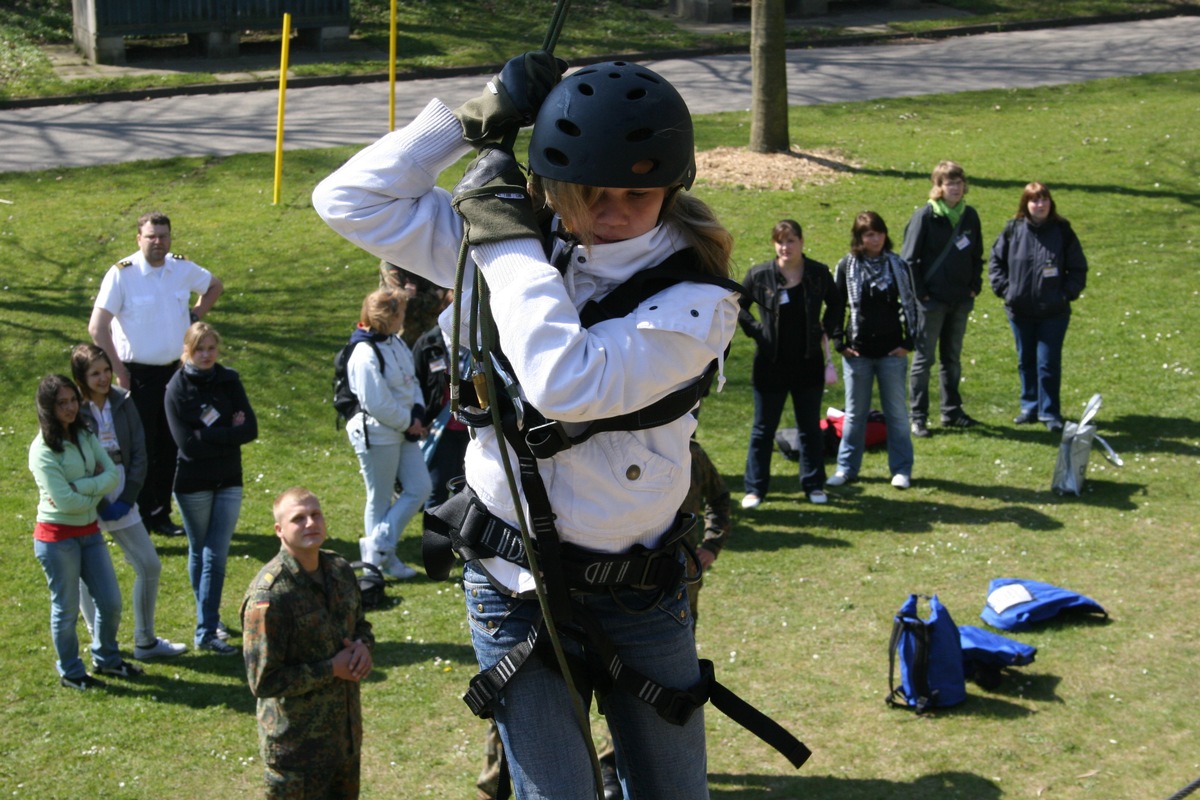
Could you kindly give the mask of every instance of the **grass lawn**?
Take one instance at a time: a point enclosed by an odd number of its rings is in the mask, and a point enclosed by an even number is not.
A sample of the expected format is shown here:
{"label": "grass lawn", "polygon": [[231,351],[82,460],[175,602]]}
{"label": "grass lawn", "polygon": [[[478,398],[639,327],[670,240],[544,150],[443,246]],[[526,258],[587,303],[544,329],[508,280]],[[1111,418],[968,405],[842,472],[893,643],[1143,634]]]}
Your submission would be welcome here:
{"label": "grass lawn", "polygon": [[[999,301],[988,293],[978,301],[966,339],[963,389],[969,412],[986,424],[917,441],[914,486],[904,494],[889,488],[884,454],[868,454],[859,483],[834,491],[827,507],[804,504],[792,465],[776,457],[772,494],[756,512],[737,512],[730,544],[705,582],[698,636],[702,656],[715,660],[719,679],[802,736],[815,755],[800,773],[711,708],[706,716],[712,794],[724,800],[803,797],[821,800],[1165,797],[1200,775],[1195,748],[1196,581],[1197,363],[1195,266],[1200,238],[1195,141],[1200,72],[1027,90],[995,91],[792,109],[791,130],[799,148],[838,152],[851,167],[833,183],[778,192],[696,185],[737,237],[736,273],[772,256],[768,230],[782,216],[803,222],[809,257],[832,264],[845,252],[854,213],[872,207],[886,218],[898,246],[907,216],[926,198],[929,170],[943,157],[964,163],[989,246],[1030,179],[1044,180],[1079,234],[1091,266],[1067,339],[1062,404],[1072,418],[1095,391],[1104,392],[1099,428],[1127,463],[1117,470],[1095,454],[1083,498],[1059,498],[1048,490],[1057,447],[1045,430],[1013,426],[1017,388],[1012,339]],[[289,153],[283,202],[272,207],[270,155],[181,159],[0,177],[0,356],[6,380],[0,392],[0,627],[6,638],[0,694],[0,795],[32,798],[130,798],[254,796],[261,780],[252,703],[238,659],[193,653],[148,668],[145,678],[84,695],[58,689],[48,631],[48,593],[30,544],[36,494],[25,460],[36,426],[33,392],[41,374],[66,370],[69,347],[85,339],[88,313],[105,268],[134,250],[134,221],[141,211],[160,207],[175,219],[175,248],[215,271],[228,287],[210,319],[225,337],[224,363],[239,370],[259,417],[260,439],[244,449],[246,496],[231,552],[224,610],[232,623],[244,587],[278,545],[270,531],[270,501],[280,489],[302,482],[323,498],[336,550],[355,554],[363,493],[353,454],[329,407],[331,360],[375,279],[375,262],[326,229],[309,207],[310,188],[352,153],[345,149]],[[420,579],[389,591],[404,602],[371,614],[378,635],[377,668],[366,688],[365,798],[471,797],[485,729],[458,698],[475,669],[457,587]],[[910,592],[938,593],[960,624],[976,624],[989,578],[1029,576],[1095,597],[1112,615],[1107,623],[1055,624],[1015,637],[1039,647],[1036,663],[1008,675],[997,692],[971,687],[965,704],[924,718],[884,706],[891,615]],[[752,344],[739,334],[727,365],[726,391],[707,400],[699,435],[739,500],[751,406],[748,381]],[[188,642],[193,616],[182,541],[155,538],[164,562],[158,633]],[[749,121],[744,113],[698,119],[699,147],[745,144]],[[400,546],[405,561],[420,563],[415,526]],[[133,573],[112,548],[127,605]],[[131,612],[126,608],[120,641],[130,647]],[[828,405],[841,405],[840,386],[829,390]]]}
{"label": "grass lawn", "polygon": [[[501,64],[516,52],[541,46],[554,6],[545,0],[476,0],[464,3],[457,0],[401,0],[397,4],[397,72],[400,77],[433,69]],[[178,72],[167,75],[133,75],[65,81],[57,76],[40,45],[72,43],[72,0],[8,0],[0,10],[0,99],[76,95],[216,82],[211,72]],[[683,49],[747,48],[750,36],[748,27],[734,32],[699,32],[679,27],[661,13],[670,5],[664,0],[611,0],[572,4],[556,54],[570,61],[605,55],[652,53]],[[1081,20],[1112,15],[1144,15],[1183,11],[1193,4],[1188,0],[1076,0],[1048,3],[1041,0],[944,0],[940,5],[961,9],[970,15],[918,21],[899,21],[888,25],[890,32],[922,34],[950,27],[982,24],[996,29],[1033,20]],[[391,0],[354,0],[350,3],[351,41],[371,52],[388,52]],[[291,71],[298,76],[385,74],[388,64],[377,56],[332,51],[326,60],[303,64],[294,62]],[[183,36],[129,37],[126,51],[131,62],[177,58],[190,55]],[[847,34],[846,28],[824,25],[789,25],[786,36],[790,46],[801,46]],[[250,31],[243,33],[243,53],[270,54],[277,64],[280,31]],[[834,13],[851,11],[858,2],[834,3]],[[748,2],[734,5],[738,18],[749,17]]]}

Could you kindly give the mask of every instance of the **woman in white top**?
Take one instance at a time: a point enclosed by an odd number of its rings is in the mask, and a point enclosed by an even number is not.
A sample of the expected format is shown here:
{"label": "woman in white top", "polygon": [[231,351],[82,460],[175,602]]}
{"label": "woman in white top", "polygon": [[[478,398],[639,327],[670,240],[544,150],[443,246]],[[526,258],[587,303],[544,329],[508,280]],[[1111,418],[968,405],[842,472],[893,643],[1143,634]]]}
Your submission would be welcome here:
{"label": "woman in white top", "polygon": [[[545,52],[514,58],[478,99],[453,111],[435,99],[408,125],[361,151],[315,189],[314,208],[340,234],[373,254],[449,287],[465,229],[471,249],[464,290],[480,270],[490,292],[490,309],[527,421],[535,408],[566,437],[577,437],[589,423],[637,412],[695,383],[707,369],[718,376],[738,318],[735,290],[713,283],[727,277],[732,238],[703,203],[686,193],[696,175],[691,113],[674,87],[653,71],[623,61],[585,67],[558,83],[559,69]],[[665,688],[684,691],[701,681],[678,549],[676,516],[690,484],[689,441],[696,419],[687,413],[635,427],[600,432],[536,462],[563,549],[586,559],[639,558],[650,552],[678,560],[678,573],[649,587],[618,581],[591,591],[570,585],[570,605],[590,617],[626,666]],[[533,653],[486,704],[496,716],[518,798],[591,799],[596,791],[587,741],[572,711],[573,701],[553,659]],[[669,721],[635,693],[617,686],[603,698],[626,798],[707,798],[703,710]],[[513,649],[539,628],[541,618],[527,561],[511,552],[470,559],[462,572],[469,624],[480,669],[502,668]],[[491,520],[489,530],[517,525],[518,515],[504,469],[501,437],[492,426],[476,427],[464,464],[472,512]],[[590,326],[580,315],[585,306],[667,260],[689,276]],[[536,118],[530,147],[531,189],[503,143]],[[482,152],[453,195],[434,185],[438,175],[473,147]],[[573,639],[582,632],[563,624],[568,655],[596,664],[598,645]],[[544,210],[554,232],[547,247],[537,215]],[[520,503],[528,509],[531,482],[519,480]]]}
{"label": "woman in white top", "polygon": [[[113,384],[113,369],[107,353],[94,344],[79,344],[71,352],[72,373],[84,399],[79,414],[88,428],[94,433],[115,464],[120,477],[117,488],[105,496],[98,507],[99,525],[120,546],[126,562],[134,569],[133,599],[134,621],[134,657],[140,660],[176,656],[186,651],[187,646],[158,637],[155,632],[155,611],[161,571],[161,562],[140,515],[137,498],[146,477],[148,458],[141,420],[128,392]],[[95,617],[93,598],[81,582],[80,602],[86,621]]]}
{"label": "woman in white top", "polygon": [[[378,566],[385,574],[401,580],[415,577],[418,573],[395,555],[396,546],[406,525],[421,508],[433,488],[419,441],[425,434],[424,408],[411,351],[399,335],[404,326],[407,297],[403,292],[383,288],[364,297],[359,324],[349,340],[356,344],[347,362],[347,381],[362,411],[349,419],[346,432],[357,456],[366,487],[363,537],[360,541],[362,560]],[[393,503],[393,488],[398,482],[401,490]]]}

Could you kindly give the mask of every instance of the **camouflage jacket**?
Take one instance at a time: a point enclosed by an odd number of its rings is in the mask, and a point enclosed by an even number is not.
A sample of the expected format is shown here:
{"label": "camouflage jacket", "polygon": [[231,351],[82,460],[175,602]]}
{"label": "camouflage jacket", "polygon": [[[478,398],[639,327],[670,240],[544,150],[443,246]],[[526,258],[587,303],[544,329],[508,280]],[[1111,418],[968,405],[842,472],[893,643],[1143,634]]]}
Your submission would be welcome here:
{"label": "camouflage jacket", "polygon": [[323,762],[334,762],[361,749],[362,726],[359,684],[333,676],[332,659],[343,647],[343,639],[361,639],[373,649],[374,641],[370,623],[364,617],[356,576],[348,563],[334,552],[321,550],[320,561],[324,587],[312,579],[286,550],[282,551],[263,567],[249,587],[242,604],[243,647],[249,687],[256,698],[259,735],[264,762],[282,769],[321,769]]}
{"label": "camouflage jacket", "polygon": [[692,529],[691,544],[711,551],[715,556],[720,554],[731,528],[731,508],[730,493],[719,472],[706,453],[696,440],[692,439],[689,443],[691,458],[691,481],[688,493],[681,508],[683,512],[696,514],[704,522],[703,539],[697,542],[699,525]]}

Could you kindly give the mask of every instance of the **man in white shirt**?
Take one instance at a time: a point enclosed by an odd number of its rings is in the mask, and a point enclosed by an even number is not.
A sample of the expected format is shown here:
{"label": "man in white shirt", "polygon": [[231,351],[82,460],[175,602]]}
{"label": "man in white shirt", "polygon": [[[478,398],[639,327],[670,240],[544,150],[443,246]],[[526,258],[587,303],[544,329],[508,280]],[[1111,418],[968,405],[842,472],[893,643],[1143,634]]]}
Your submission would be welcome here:
{"label": "man in white shirt", "polygon": [[[224,290],[223,283],[208,271],[181,255],[170,252],[171,230],[169,217],[160,212],[149,212],[139,217],[137,231],[138,251],[109,268],[103,280],[87,327],[94,342],[108,354],[118,383],[130,391],[144,427],[149,458],[148,476],[138,499],[148,529],[170,536],[182,535],[182,528],[170,520],[170,501],[176,462],[176,448],[167,425],[164,407],[165,386],[178,366],[185,332],[191,323],[204,317]],[[192,294],[199,298],[191,305]]]}

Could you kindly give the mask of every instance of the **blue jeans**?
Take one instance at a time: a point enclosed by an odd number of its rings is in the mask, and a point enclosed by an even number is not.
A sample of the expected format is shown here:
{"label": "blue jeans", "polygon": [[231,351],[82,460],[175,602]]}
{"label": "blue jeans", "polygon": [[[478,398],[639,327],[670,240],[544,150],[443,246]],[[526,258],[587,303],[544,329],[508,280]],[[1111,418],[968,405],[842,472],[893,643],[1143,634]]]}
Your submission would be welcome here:
{"label": "blue jeans", "polygon": [[[384,445],[374,444],[364,451],[357,453],[366,488],[366,501],[364,513],[365,538],[373,539],[373,530],[382,522],[387,522],[387,536],[373,541],[377,549],[393,550],[407,524],[421,509],[433,487],[419,442],[404,441],[397,444]],[[392,499],[394,487],[398,480],[402,486],[402,490],[393,504]]]}
{"label": "blue jeans", "polygon": [[213,491],[176,493],[175,500],[180,512],[188,541],[188,570],[197,608],[197,623],[194,642],[198,646],[216,636],[229,546],[239,516],[243,493],[242,486],[232,486]]}
{"label": "blue jeans", "polygon": [[[535,654],[510,678],[493,707],[509,763],[516,796],[530,800],[594,800],[595,792],[587,745],[575,717],[564,679]],[[631,800],[700,800],[708,797],[703,709],[698,709],[683,727],[665,722],[649,704],[619,689],[603,700],[606,719],[611,732],[625,797]],[[608,594],[576,597],[593,613],[627,665],[670,689],[688,689],[700,678],[686,591],[682,586],[644,614],[634,614],[621,609]],[[538,601],[511,598],[496,591],[470,562],[462,572],[467,611],[474,647],[481,669],[491,667],[528,634],[531,621],[538,615]],[[616,596],[629,608],[641,609],[657,596],[621,589]],[[580,645],[565,636],[562,644],[569,654],[581,655]]]}
{"label": "blue jeans", "polygon": [[1062,421],[1060,401],[1062,349],[1070,319],[1070,314],[1046,319],[1022,318],[1011,318],[1010,323],[1015,339],[1021,388],[1020,407],[1022,414],[1036,414],[1040,421]]}
{"label": "blue jeans", "polygon": [[94,600],[96,609],[92,627],[94,633],[91,649],[93,662],[100,667],[116,667],[122,660],[116,643],[121,612],[120,590],[102,532],[55,542],[34,541],[34,551],[46,575],[51,597],[50,627],[57,658],[56,667],[61,676],[76,680],[86,674],[86,668],[79,656],[77,629],[80,580],[86,585]]}
{"label": "blue jeans", "polygon": [[885,417],[889,468],[891,475],[901,474],[911,476],[914,457],[910,433],[906,393],[908,360],[906,356],[888,356],[874,358],[858,357],[843,357],[843,373],[845,385],[845,415],[842,438],[837,457],[837,470],[852,478],[860,471],[865,447],[866,425],[871,402],[873,383],[878,382],[881,409]]}
{"label": "blue jeans", "polygon": [[922,304],[921,311],[923,335],[917,341],[911,364],[910,386],[912,418],[923,422],[928,419],[930,374],[935,360],[939,361],[940,406],[941,419],[944,423],[962,415],[962,399],[959,388],[961,380],[961,351],[970,314],[974,306],[974,299],[969,299],[959,303],[945,303],[931,299]]}
{"label": "blue jeans", "polygon": [[[135,646],[152,647],[157,641],[155,626],[155,612],[161,572],[161,561],[143,523],[139,521],[119,530],[110,531],[109,535],[120,546],[125,560],[134,570],[134,579],[132,595],[133,603],[134,631],[133,641]],[[94,616],[95,605],[86,587],[81,585],[80,603],[81,609],[85,615]]]}
{"label": "blue jeans", "polygon": [[[746,462],[744,480],[745,493],[765,498],[770,484],[770,465],[775,446],[774,438],[789,391],[760,391],[756,387],[753,391],[754,416]],[[790,392],[800,445],[800,484],[806,494],[823,488],[826,476],[824,461],[823,436],[820,426],[821,408],[824,392],[823,383],[811,387],[793,388]]]}

